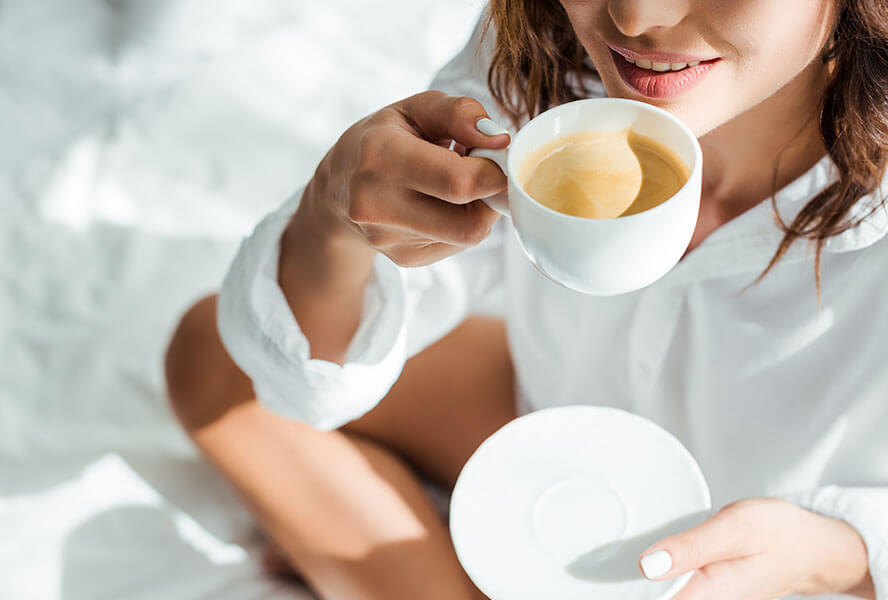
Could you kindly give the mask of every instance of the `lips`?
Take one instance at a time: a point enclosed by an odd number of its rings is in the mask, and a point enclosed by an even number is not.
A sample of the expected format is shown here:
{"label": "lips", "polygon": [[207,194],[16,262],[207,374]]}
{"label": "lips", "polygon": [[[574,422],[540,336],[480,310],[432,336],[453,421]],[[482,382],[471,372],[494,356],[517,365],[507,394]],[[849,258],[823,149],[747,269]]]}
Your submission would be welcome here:
{"label": "lips", "polygon": [[649,98],[668,98],[677,96],[686,92],[699,83],[715,66],[722,59],[718,58],[705,61],[693,67],[689,66],[677,71],[656,71],[640,67],[627,61],[622,55],[611,49],[612,58],[623,82],[637,92]]}

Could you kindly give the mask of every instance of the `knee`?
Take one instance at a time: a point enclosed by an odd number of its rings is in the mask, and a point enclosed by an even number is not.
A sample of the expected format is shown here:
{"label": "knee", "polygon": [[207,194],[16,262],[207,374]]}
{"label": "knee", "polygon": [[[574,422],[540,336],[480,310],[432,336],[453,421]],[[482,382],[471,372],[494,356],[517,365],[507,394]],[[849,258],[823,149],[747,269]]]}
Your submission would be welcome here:
{"label": "knee", "polygon": [[190,432],[213,422],[234,406],[253,399],[251,382],[229,357],[220,339],[216,325],[216,295],[199,300],[187,311],[180,321],[167,348],[165,359],[165,371],[167,394],[172,410],[182,425]]}

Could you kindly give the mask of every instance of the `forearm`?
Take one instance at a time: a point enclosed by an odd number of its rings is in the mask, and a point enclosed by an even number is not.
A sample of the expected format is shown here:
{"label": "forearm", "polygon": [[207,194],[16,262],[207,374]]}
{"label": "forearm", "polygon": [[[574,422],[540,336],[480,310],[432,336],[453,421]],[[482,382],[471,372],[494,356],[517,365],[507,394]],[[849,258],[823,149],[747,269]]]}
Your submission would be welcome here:
{"label": "forearm", "polygon": [[279,284],[296,321],[310,344],[311,357],[344,364],[347,349],[361,321],[364,291],[371,275],[376,251],[337,221],[335,217],[322,208],[324,188],[322,180],[314,179],[307,187],[298,209],[282,236],[278,275]]}

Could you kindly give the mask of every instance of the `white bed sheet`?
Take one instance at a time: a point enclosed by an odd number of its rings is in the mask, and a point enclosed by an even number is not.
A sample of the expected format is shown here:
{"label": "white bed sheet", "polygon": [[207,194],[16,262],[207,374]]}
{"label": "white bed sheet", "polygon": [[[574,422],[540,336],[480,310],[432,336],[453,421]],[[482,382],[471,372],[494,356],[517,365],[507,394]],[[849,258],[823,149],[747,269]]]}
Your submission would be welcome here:
{"label": "white bed sheet", "polygon": [[310,598],[308,592],[267,579],[259,567],[264,541],[228,485],[200,459],[173,422],[162,395],[161,353],[178,315],[191,301],[217,287],[243,233],[311,174],[322,155],[350,123],[386,104],[425,88],[436,69],[465,42],[484,0],[417,1],[297,0],[0,0],[0,309],[0,599],[53,600]]}

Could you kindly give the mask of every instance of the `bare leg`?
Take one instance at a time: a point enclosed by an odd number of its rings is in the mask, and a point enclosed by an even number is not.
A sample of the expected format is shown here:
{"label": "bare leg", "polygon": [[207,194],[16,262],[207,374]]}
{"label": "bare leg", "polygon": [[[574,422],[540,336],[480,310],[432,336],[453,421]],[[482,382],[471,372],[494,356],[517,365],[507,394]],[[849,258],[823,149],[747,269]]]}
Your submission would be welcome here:
{"label": "bare leg", "polygon": [[514,417],[512,374],[502,324],[492,319],[472,319],[408,362],[396,385],[374,410],[338,431],[320,432],[270,413],[255,401],[250,381],[228,357],[215,329],[215,297],[197,303],[183,318],[167,353],[167,381],[173,409],[193,440],[238,489],[262,525],[316,592],[325,600],[427,599],[476,600],[485,598],[470,582],[456,559],[446,527],[432,505],[411,466],[450,487],[464,462],[485,437]]}

